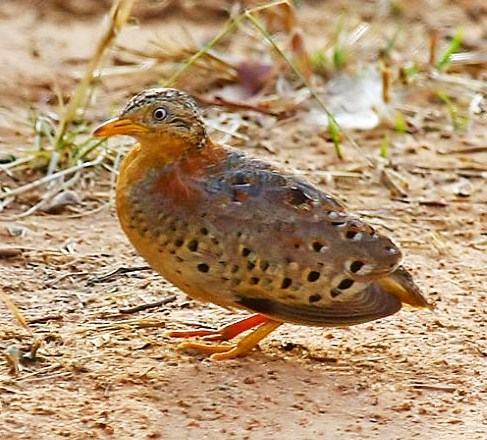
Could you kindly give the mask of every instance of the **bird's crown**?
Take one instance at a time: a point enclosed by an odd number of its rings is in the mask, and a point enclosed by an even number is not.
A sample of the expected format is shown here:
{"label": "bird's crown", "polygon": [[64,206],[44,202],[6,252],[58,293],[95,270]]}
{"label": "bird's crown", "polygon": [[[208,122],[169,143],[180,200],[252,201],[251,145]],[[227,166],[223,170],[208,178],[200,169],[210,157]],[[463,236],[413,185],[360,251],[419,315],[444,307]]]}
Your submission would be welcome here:
{"label": "bird's crown", "polygon": [[121,113],[124,115],[135,112],[144,107],[156,103],[170,102],[182,105],[196,113],[199,117],[200,109],[195,100],[185,93],[179,90],[172,88],[151,88],[143,91],[131,98]]}

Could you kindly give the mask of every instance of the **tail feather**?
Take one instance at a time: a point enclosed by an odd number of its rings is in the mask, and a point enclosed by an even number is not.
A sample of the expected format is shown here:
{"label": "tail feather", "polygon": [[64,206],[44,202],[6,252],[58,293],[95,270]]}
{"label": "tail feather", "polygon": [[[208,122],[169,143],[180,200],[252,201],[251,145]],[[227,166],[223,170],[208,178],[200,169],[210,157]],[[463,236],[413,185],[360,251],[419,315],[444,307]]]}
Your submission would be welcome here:
{"label": "tail feather", "polygon": [[418,286],[415,284],[411,275],[404,267],[400,266],[391,274],[377,281],[377,283],[383,290],[399,299],[401,303],[415,307],[433,309],[433,305],[428,302],[421,292]]}

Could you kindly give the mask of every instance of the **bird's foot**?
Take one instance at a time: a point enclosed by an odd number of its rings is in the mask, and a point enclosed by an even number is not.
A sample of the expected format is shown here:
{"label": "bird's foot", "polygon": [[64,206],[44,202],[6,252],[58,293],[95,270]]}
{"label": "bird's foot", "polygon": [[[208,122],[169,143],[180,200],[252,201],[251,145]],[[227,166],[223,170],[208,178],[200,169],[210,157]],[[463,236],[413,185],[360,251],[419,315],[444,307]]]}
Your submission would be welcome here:
{"label": "bird's foot", "polygon": [[270,320],[266,318],[266,322],[261,325],[251,333],[243,338],[236,344],[219,344],[215,345],[193,342],[186,342],[179,344],[178,348],[185,349],[191,349],[199,351],[203,353],[210,354],[210,359],[214,361],[232,359],[245,355],[255,347],[262,339],[281,325],[280,322]]}
{"label": "bird's foot", "polygon": [[269,319],[261,315],[256,314],[235,322],[216,330],[206,330],[184,331],[170,331],[165,334],[170,337],[180,338],[201,337],[207,341],[227,341],[252,328],[270,321]]}

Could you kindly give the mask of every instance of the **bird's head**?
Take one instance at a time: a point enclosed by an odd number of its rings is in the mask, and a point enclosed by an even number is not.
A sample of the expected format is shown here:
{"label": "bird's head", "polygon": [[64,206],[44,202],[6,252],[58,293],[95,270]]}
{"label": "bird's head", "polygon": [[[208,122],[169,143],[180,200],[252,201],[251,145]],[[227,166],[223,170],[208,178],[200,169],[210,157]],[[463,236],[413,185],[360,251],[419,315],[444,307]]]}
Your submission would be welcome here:
{"label": "bird's head", "polygon": [[176,89],[166,88],[155,88],[144,91],[133,97],[122,111],[118,117],[107,121],[95,129],[93,133],[94,137],[108,137],[116,135],[126,135],[131,136],[138,140],[142,148],[146,148],[166,150],[160,152],[173,156],[182,155],[192,149],[197,149],[203,147],[207,140],[205,127],[200,114],[200,109],[194,100],[186,94]]}

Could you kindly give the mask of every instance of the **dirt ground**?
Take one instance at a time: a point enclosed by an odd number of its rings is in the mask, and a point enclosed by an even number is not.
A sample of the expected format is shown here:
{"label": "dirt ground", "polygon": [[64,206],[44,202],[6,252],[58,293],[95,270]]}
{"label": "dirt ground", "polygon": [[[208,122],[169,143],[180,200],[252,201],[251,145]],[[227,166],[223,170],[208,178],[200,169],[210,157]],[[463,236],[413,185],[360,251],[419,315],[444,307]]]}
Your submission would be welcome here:
{"label": "dirt ground", "polygon": [[[354,148],[345,147],[346,161],[337,159],[332,144],[315,126],[299,116],[278,121],[250,112],[249,118],[265,118],[264,124],[249,125],[245,136],[228,141],[250,153],[302,172],[309,179],[341,197],[353,209],[386,230],[403,247],[405,263],[436,310],[404,310],[386,319],[346,329],[322,329],[285,325],[262,342],[259,350],[243,359],[214,363],[199,353],[181,352],[165,334],[166,329],[215,328],[234,319],[237,315],[212,305],[196,303],[145,266],[120,230],[111,201],[111,173],[99,166],[74,189],[81,202],[55,214],[40,213],[14,218],[38,201],[43,188],[26,193],[0,213],[0,284],[29,322],[31,337],[0,301],[0,348],[2,352],[27,351],[35,338],[43,341],[34,361],[23,361],[20,373],[14,374],[5,358],[0,361],[0,438],[5,439],[337,439],[487,439],[487,168],[486,77],[485,71],[453,76],[483,82],[483,90],[466,90],[465,95],[480,98],[481,107],[461,130],[453,130],[447,106],[434,96],[405,102],[412,119],[421,114],[421,127],[405,134],[395,133],[387,122],[369,130],[349,132],[377,166],[369,168]],[[109,2],[77,2],[4,0],[0,12],[0,97],[0,157],[27,155],[34,145],[33,114],[57,111],[56,95],[68,96],[95,47],[102,16]],[[428,30],[438,28],[441,42],[452,36],[458,23],[463,25],[466,49],[485,52],[487,40],[487,10],[482,0],[409,2],[395,23],[387,20],[393,2],[303,2],[297,13],[312,50],[331,37],[342,13],[352,22],[368,21],[374,31],[363,39],[354,56],[366,63],[374,59],[400,20],[404,20],[396,51],[398,58],[427,60]],[[213,36],[226,16],[214,9],[205,18],[188,3],[170,13],[152,3],[138,5],[135,14],[138,20],[123,30],[119,42],[140,49],[162,34],[176,41],[181,33],[181,22],[196,41]],[[103,78],[86,116],[91,127],[117,111],[128,96],[156,80],[127,75]],[[7,172],[0,168],[0,186],[13,188],[42,176],[31,171]],[[383,166],[387,174],[407,183],[402,198],[384,184]],[[384,133],[390,133],[389,161],[378,160]],[[135,309],[167,298],[166,305]],[[107,63],[117,60],[117,54],[112,52]],[[8,256],[6,248],[19,250]]]}

